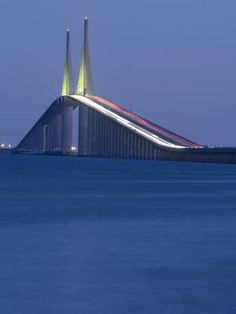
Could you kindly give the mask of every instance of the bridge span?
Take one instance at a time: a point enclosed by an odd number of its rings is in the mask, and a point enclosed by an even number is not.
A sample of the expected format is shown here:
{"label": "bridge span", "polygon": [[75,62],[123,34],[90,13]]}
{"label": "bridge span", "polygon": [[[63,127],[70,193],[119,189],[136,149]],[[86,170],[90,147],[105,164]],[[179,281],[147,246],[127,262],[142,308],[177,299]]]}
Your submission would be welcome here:
{"label": "bridge span", "polygon": [[72,142],[72,118],[73,110],[79,108],[78,127],[78,155],[83,156],[117,158],[127,158],[161,160],[181,160],[190,161],[223,162],[232,163],[236,162],[236,148],[210,148],[191,141],[183,137],[141,117],[101,97],[94,95],[93,91],[90,61],[88,38],[88,19],[85,17],[84,26],[84,40],[79,77],[76,92],[73,87],[71,58],[70,51],[70,33],[67,29],[66,54],[66,58],[62,89],[62,96],[57,99],[40,118],[15,149],[15,152],[21,153],[44,154],[71,154]]}

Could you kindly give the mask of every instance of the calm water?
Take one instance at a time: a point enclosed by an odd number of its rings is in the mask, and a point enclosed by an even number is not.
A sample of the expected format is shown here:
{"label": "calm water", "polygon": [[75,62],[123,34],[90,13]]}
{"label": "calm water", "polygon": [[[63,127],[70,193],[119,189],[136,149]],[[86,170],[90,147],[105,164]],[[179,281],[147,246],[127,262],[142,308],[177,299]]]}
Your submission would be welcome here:
{"label": "calm water", "polygon": [[124,314],[128,313],[143,314],[165,313],[176,314],[221,314],[236,313],[236,165],[198,164],[189,163],[68,158],[62,157],[0,156],[0,314],[7,314]]}

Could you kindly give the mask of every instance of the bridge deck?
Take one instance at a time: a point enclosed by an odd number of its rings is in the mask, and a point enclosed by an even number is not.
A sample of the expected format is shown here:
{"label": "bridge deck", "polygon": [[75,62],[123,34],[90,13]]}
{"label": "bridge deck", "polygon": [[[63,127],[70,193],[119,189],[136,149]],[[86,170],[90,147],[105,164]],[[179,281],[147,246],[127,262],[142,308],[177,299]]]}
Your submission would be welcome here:
{"label": "bridge deck", "polygon": [[89,97],[89,98],[104,106],[110,110],[130,120],[131,121],[157,135],[174,144],[192,148],[203,147],[203,146],[193,142],[173,132],[166,129],[143,118],[136,114],[129,111],[124,108],[105,99],[101,97],[95,96]]}
{"label": "bridge deck", "polygon": [[78,95],[71,96],[71,98],[78,101],[99,112],[107,116],[129,129],[133,131],[152,142],[158,145],[169,148],[181,149],[190,148],[199,148],[204,147],[198,144],[192,142],[176,134],[158,126],[130,112],[125,109],[106,100],[100,97],[95,96],[91,97],[87,97]]}

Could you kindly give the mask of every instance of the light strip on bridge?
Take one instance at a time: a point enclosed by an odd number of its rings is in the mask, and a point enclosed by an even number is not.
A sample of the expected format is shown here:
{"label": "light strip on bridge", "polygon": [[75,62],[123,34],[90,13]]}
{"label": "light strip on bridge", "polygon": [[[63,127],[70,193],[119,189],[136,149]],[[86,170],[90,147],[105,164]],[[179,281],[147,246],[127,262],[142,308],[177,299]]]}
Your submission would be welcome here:
{"label": "light strip on bridge", "polygon": [[84,96],[76,95],[71,95],[70,97],[82,103],[99,112],[101,112],[105,115],[114,120],[118,122],[122,125],[137,133],[156,144],[167,147],[171,148],[180,149],[186,148],[186,146],[182,146],[173,144],[166,141],[157,136],[157,135],[150,132],[146,130],[132,122],[107,109],[93,101]]}

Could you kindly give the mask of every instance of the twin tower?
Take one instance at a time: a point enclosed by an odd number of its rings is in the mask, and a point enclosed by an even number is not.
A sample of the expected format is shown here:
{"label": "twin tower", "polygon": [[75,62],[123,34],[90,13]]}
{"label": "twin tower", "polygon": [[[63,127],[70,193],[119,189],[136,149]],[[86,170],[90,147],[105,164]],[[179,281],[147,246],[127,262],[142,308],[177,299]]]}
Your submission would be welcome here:
{"label": "twin tower", "polygon": [[71,30],[67,29],[66,36],[66,57],[64,73],[62,88],[62,96],[77,95],[82,95],[84,96],[93,94],[92,79],[91,71],[90,56],[89,50],[88,31],[88,19],[89,18],[85,17],[84,22],[84,31],[83,48],[80,68],[79,75],[76,88],[73,81],[72,65],[70,47],[70,31]]}

